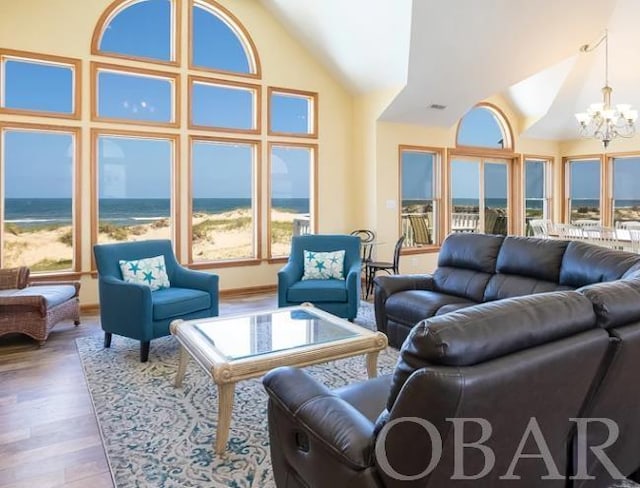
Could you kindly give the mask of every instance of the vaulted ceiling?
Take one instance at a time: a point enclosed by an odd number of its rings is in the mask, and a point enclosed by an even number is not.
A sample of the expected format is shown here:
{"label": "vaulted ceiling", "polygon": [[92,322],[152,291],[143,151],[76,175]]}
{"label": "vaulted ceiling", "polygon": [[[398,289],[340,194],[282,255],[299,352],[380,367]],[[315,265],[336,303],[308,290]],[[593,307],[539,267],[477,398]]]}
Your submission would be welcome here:
{"label": "vaulted ceiling", "polygon": [[[261,0],[264,5],[323,63],[356,95],[383,89],[397,88],[398,94],[382,115],[384,120],[433,126],[451,127],[474,104],[493,95],[503,95],[524,120],[523,136],[545,139],[572,139],[577,137],[577,125],[573,113],[583,111],[592,103],[601,101],[600,91],[605,81],[604,44],[590,53],[580,53],[581,45],[597,43],[607,28],[609,33],[609,82],[613,89],[612,103],[629,103],[640,109],[640,30],[636,27],[640,14],[640,0],[286,0]],[[445,106],[444,110],[430,108],[433,104]]]}

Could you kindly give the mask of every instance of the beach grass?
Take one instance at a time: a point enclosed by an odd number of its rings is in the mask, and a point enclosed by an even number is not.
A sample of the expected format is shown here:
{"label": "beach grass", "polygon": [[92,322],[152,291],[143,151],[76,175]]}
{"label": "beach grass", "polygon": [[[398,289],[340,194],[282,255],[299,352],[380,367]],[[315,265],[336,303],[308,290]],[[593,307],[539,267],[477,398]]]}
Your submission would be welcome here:
{"label": "beach grass", "polygon": [[192,237],[194,241],[210,238],[209,233],[212,232],[225,232],[250,228],[253,219],[249,216],[234,219],[206,219],[192,226]]}
{"label": "beach grass", "polygon": [[72,259],[50,259],[46,258],[42,260],[35,263],[30,266],[30,270],[34,272],[39,272],[56,271],[67,270],[71,269],[72,265]]}

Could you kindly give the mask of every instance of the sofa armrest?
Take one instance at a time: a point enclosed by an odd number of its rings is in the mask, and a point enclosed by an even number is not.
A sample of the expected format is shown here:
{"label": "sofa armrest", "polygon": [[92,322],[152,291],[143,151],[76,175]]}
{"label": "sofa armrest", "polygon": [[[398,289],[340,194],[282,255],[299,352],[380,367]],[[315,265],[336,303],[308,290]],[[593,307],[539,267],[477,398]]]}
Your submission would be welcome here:
{"label": "sofa armrest", "polygon": [[374,306],[377,330],[387,334],[387,317],[385,307],[386,300],[392,295],[401,291],[410,290],[434,290],[434,282],[432,274],[416,274],[414,275],[398,275],[378,276],[374,278],[375,291],[374,296]]}
{"label": "sofa armrest", "polygon": [[[99,281],[100,313],[102,327],[105,331],[123,335],[141,340],[149,340],[153,339],[152,320],[152,303],[151,290],[147,285],[126,282],[111,276],[100,276]],[[133,328],[139,330],[140,334],[131,335]]]}
{"label": "sofa armrest", "polygon": [[214,316],[218,316],[219,290],[219,275],[200,271],[191,270],[182,266],[176,266],[170,282],[171,286],[201,290],[210,294],[212,299],[212,304],[215,312]]}
{"label": "sofa armrest", "polygon": [[21,289],[27,286],[28,279],[30,272],[29,268],[24,266],[20,267],[0,269],[0,290],[9,289]]}
{"label": "sofa armrest", "polygon": [[287,304],[286,294],[291,285],[300,280],[303,272],[302,265],[289,261],[285,266],[278,271],[278,306],[283,306]]}
{"label": "sofa armrest", "polygon": [[22,296],[0,296],[0,308],[4,308],[8,313],[12,310],[19,310],[30,309],[37,310],[41,317],[45,316],[47,312],[46,301],[44,297],[39,295],[26,295]]}
{"label": "sofa armrest", "polygon": [[[375,447],[374,424],[349,403],[333,393],[302,370],[290,367],[282,367],[271,371],[263,379],[263,384],[272,402],[288,420],[294,422],[301,431],[307,434],[310,443],[321,446],[325,452],[342,464],[346,464],[354,469],[363,469],[373,465],[373,455]],[[292,437],[280,435],[279,439],[288,439]],[[274,446],[281,449],[285,446]]]}
{"label": "sofa armrest", "polygon": [[354,296],[359,298],[360,294],[361,278],[361,262],[358,260],[348,269],[345,277],[346,283],[347,288],[349,296]]}

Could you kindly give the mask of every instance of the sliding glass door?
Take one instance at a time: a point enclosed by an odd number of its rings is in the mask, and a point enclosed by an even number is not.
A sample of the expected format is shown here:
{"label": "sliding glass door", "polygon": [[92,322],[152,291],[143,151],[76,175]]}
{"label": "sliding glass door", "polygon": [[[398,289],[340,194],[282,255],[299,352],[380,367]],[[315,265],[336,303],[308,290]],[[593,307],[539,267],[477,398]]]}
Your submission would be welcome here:
{"label": "sliding glass door", "polygon": [[451,232],[476,232],[507,235],[509,227],[508,223],[510,191],[510,160],[491,158],[477,158],[457,157],[451,160],[450,169],[450,187],[451,203],[450,228]]}

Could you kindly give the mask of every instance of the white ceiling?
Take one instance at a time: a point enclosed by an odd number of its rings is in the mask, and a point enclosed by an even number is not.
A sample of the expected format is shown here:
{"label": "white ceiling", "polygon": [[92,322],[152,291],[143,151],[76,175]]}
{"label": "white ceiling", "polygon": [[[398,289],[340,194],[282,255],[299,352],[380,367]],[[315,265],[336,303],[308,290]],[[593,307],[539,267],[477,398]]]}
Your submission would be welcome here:
{"label": "white ceiling", "polygon": [[[609,32],[609,80],[613,90],[612,103],[629,103],[640,109],[640,30],[637,26],[640,15],[640,0],[260,0],[272,13],[354,93],[361,94],[381,89],[398,88],[399,93],[382,115],[383,120],[435,126],[451,127],[474,104],[493,95],[503,95],[525,121],[524,136],[551,139],[576,138],[577,126],[573,113],[585,110],[590,103],[601,101],[600,89],[604,84],[604,45],[589,53],[579,53],[580,46],[597,41],[607,28]],[[446,110],[429,109],[430,104],[446,105]]]}

